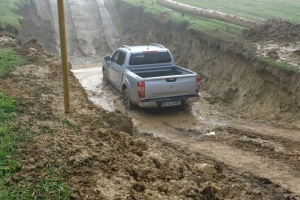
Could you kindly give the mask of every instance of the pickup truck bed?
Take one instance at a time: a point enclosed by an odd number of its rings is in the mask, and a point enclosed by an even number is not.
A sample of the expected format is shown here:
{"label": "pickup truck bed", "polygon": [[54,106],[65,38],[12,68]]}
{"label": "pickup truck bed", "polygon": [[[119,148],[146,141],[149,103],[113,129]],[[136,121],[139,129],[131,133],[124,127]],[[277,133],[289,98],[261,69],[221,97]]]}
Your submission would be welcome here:
{"label": "pickup truck bed", "polygon": [[128,69],[131,71],[142,78],[156,77],[165,76],[180,75],[187,74],[191,74],[190,72],[180,69],[176,66],[171,66],[169,67],[165,67],[161,68],[157,67],[151,69],[147,68],[142,68],[132,69]]}

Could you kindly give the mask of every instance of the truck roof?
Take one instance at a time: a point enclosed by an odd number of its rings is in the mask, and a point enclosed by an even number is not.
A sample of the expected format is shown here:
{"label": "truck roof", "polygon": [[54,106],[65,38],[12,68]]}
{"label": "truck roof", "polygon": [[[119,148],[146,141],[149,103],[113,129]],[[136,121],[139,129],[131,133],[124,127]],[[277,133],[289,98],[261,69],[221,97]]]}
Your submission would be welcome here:
{"label": "truck roof", "polygon": [[167,49],[162,45],[154,43],[150,44],[152,45],[146,45],[136,46],[132,46],[122,45],[120,48],[126,49],[128,51],[134,52],[151,51],[162,51],[160,50],[168,51],[168,49]]}

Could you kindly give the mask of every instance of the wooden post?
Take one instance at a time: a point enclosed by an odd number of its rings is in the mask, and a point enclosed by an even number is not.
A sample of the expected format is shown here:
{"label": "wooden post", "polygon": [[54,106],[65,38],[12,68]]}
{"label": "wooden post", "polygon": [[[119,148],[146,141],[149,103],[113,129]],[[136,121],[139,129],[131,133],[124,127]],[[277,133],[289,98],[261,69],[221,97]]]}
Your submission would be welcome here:
{"label": "wooden post", "polygon": [[69,88],[69,84],[68,71],[69,73],[68,66],[67,50],[66,37],[65,23],[64,8],[64,0],[57,0],[58,14],[59,26],[60,36],[61,56],[62,65],[63,81],[64,95],[64,99],[65,113],[69,113],[70,111],[70,99]]}

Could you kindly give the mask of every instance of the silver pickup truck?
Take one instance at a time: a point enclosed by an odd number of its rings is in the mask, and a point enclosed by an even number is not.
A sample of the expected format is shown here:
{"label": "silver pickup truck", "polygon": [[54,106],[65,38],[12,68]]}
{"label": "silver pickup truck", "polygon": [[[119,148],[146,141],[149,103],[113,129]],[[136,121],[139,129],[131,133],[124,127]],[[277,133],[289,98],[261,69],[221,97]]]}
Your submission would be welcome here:
{"label": "silver pickup truck", "polygon": [[103,63],[103,75],[107,82],[111,84],[114,91],[123,97],[125,106],[132,110],[135,106],[146,107],[157,107],[180,106],[193,102],[198,101],[199,97],[200,80],[196,73],[181,67],[175,65],[171,54],[169,50],[160,44],[153,44],[146,46],[128,46],[124,45],[119,48],[110,56],[105,56]]}

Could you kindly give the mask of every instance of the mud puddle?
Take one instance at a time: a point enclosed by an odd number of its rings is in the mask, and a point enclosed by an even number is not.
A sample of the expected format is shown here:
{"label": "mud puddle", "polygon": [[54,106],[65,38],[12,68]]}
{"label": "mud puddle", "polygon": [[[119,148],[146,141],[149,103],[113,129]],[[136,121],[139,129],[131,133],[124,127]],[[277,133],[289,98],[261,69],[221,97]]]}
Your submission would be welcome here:
{"label": "mud puddle", "polygon": [[[163,132],[168,132],[172,129],[191,131],[196,132],[204,129],[202,127],[213,127],[222,125],[226,125],[217,120],[214,115],[217,111],[213,111],[213,106],[203,106],[203,99],[189,106],[183,110],[178,107],[144,109],[140,108],[136,110],[125,110],[123,105],[122,98],[113,92],[103,81],[102,68],[100,64],[95,64],[91,65],[74,66],[72,70],[77,79],[78,79],[87,92],[90,100],[97,106],[109,111],[113,111],[117,109],[133,118],[133,122],[140,132],[146,132],[161,136]],[[217,115],[222,117],[221,112]]]}

